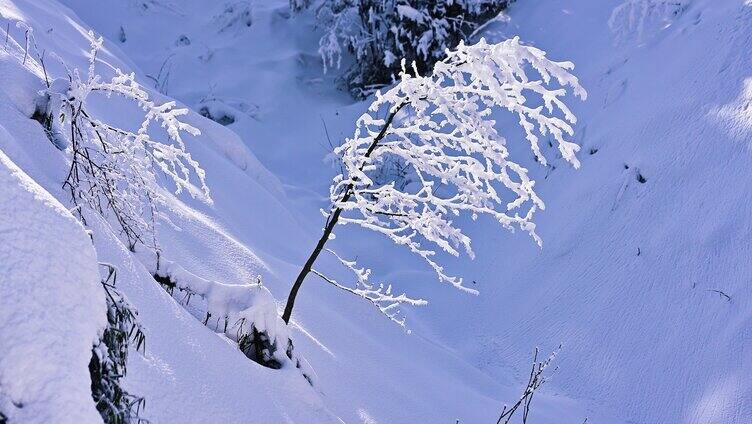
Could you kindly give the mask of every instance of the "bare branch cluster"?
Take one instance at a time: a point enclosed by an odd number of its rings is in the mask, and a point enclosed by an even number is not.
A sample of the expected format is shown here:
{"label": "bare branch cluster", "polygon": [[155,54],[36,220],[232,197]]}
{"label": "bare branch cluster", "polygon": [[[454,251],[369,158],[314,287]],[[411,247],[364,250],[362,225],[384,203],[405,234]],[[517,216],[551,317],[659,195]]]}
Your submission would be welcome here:
{"label": "bare branch cluster", "polygon": [[505,404],[497,421],[497,424],[508,424],[516,412],[522,408],[522,423],[526,423],[529,416],[531,404],[535,393],[548,379],[544,376],[544,372],[555,358],[561,347],[560,345],[556,350],[549,355],[544,361],[537,362],[538,348],[536,347],[534,353],[533,363],[527,384],[520,398],[510,408]]}

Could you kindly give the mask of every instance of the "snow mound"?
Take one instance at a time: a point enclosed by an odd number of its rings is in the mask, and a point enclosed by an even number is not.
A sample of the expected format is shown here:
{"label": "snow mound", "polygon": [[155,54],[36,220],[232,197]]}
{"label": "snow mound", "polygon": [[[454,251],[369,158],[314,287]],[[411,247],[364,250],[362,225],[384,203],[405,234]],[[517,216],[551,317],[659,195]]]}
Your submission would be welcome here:
{"label": "snow mound", "polygon": [[[94,248],[84,228],[56,199],[36,183],[0,151],[0,262],[0,387],[0,410],[14,423],[93,423],[102,421],[92,399],[88,366],[92,353],[92,347],[106,323],[106,309]],[[0,125],[0,138],[10,137]]]}

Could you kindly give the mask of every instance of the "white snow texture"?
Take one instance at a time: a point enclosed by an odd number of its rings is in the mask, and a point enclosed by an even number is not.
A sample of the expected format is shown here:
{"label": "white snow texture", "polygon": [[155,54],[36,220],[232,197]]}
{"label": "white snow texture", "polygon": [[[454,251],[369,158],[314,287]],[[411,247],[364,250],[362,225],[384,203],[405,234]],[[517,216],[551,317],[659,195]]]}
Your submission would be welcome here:
{"label": "white snow texture", "polygon": [[[147,401],[140,415],[153,423],[495,423],[504,405],[517,401],[529,376],[531,353],[538,346],[543,357],[561,344],[550,380],[535,393],[529,423],[623,423],[746,424],[752,422],[752,172],[752,3],[748,0],[517,0],[498,18],[481,28],[431,75],[408,70],[401,80],[364,100],[356,100],[338,86],[354,58],[324,50],[331,66],[324,73],[320,49],[327,46],[314,1],[294,0],[302,9],[291,13],[289,0],[0,0],[0,414],[11,424],[102,422],[91,396],[88,362],[107,321],[98,261],[116,266],[117,288],[137,310],[146,338],[145,352],[130,351],[124,388]],[[42,92],[58,99],[84,99],[91,119],[128,132],[125,142],[148,140],[172,177],[144,161],[142,170],[156,170],[147,186],[159,196],[159,220],[140,214],[159,247],[160,264],[152,249],[138,244],[135,254],[112,218],[85,210],[86,227],[63,184],[70,168],[69,118],[46,129],[33,118]],[[360,202],[349,202],[340,227],[313,269],[346,292],[311,274],[302,286],[290,326],[283,325],[278,313],[300,268],[321,235],[322,211],[329,212],[348,183],[357,186]],[[278,341],[293,340],[300,369],[288,361],[277,371],[248,360],[221,321],[251,319]],[[418,106],[396,116],[388,146],[365,163],[361,154],[391,109],[408,97]],[[402,187],[383,180],[379,166],[401,166],[408,161],[421,175],[407,173]],[[113,81],[128,89],[131,99],[79,91]],[[141,127],[147,114],[165,106],[172,124]],[[90,85],[90,48],[104,37],[93,66],[100,79]],[[173,277],[177,286],[170,295],[153,277]],[[416,8],[400,7],[404,20],[426,19]],[[455,86],[477,91],[473,96],[453,96]],[[387,52],[384,62],[399,64],[399,52]],[[418,95],[428,87],[438,108]],[[447,157],[433,158],[436,147],[452,153]],[[505,95],[483,89],[497,83]],[[181,287],[197,295],[189,303]],[[508,233],[499,223],[524,231]],[[456,126],[458,116],[473,124]]]}

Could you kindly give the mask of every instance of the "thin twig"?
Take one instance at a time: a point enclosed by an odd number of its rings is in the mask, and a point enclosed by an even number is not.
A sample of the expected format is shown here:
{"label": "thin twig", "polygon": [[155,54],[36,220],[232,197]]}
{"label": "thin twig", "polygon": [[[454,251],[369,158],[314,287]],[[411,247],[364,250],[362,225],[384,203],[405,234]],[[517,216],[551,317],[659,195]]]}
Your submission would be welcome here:
{"label": "thin twig", "polygon": [[10,22],[9,20],[6,26],[6,30],[4,46],[6,53],[8,50],[8,45],[10,26]]}
{"label": "thin twig", "polygon": [[731,296],[720,290],[716,289],[708,289],[705,291],[717,293],[721,298],[725,298],[729,303],[731,300]]}
{"label": "thin twig", "polygon": [[535,348],[533,362],[527,385],[524,390],[522,395],[512,407],[508,409],[508,405],[504,405],[501,414],[497,420],[497,424],[501,424],[503,419],[503,424],[508,424],[518,409],[522,407],[523,413],[522,420],[523,424],[527,423],[530,411],[531,404],[536,390],[548,380],[543,374],[545,370],[553,360],[561,346],[558,347],[545,361],[537,362],[537,358],[539,351],[537,347]]}

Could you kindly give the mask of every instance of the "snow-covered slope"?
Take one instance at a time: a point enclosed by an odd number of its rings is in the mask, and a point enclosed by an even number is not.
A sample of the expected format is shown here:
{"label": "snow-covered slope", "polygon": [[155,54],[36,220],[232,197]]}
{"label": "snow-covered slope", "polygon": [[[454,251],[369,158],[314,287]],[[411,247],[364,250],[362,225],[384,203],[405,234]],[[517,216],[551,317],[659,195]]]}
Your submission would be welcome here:
{"label": "snow-covered slope", "polygon": [[0,410],[11,422],[97,422],[100,418],[91,400],[90,379],[88,367],[92,347],[106,323],[104,294],[101,289],[95,251],[84,228],[59,201],[39,185],[60,178],[64,171],[46,158],[50,152],[55,150],[49,142],[36,144],[29,140],[47,139],[38,124],[26,116],[34,111],[34,97],[28,97],[28,93],[41,88],[41,81],[31,69],[25,70],[21,65],[22,57],[13,49],[1,49],[0,54],[0,194],[0,329]]}
{"label": "snow-covered slope", "polygon": [[740,423],[752,421],[752,328],[750,230],[752,175],[749,171],[751,134],[750,93],[752,33],[752,5],[748,1],[708,0],[673,2],[686,5],[664,20],[647,21],[640,39],[616,40],[607,23],[616,2],[558,1],[521,4],[512,11],[512,26],[503,29],[546,49],[551,56],[572,59],[578,66],[578,74],[591,97],[575,109],[580,121],[578,141],[583,147],[583,167],[576,173],[562,166],[549,173],[540,191],[548,206],[538,225],[545,242],[541,252],[520,239],[500,241],[495,237],[478,238],[476,246],[484,251],[472,269],[485,280],[483,296],[440,306],[468,311],[457,333],[470,336],[451,344],[469,353],[484,370],[507,373],[497,357],[519,370],[529,345],[565,343],[555,384],[569,395],[586,397],[618,410],[620,416],[633,422]]}
{"label": "snow-covered slope", "polygon": [[[114,264],[118,271],[117,285],[138,309],[146,336],[145,356],[134,350],[130,356],[127,389],[148,401],[144,416],[156,422],[183,422],[221,420],[228,422],[304,420],[334,421],[316,393],[295,369],[274,372],[247,360],[234,344],[216,335],[186,311],[157,284],[143,264],[136,259],[103,221],[88,220],[97,255],[84,231],[57,201],[67,203],[71,200],[61,186],[69,169],[64,155],[51,144],[39,123],[31,119],[37,90],[44,89],[43,70],[33,55],[24,55],[24,28],[10,25],[9,43],[0,53],[0,123],[2,130],[0,141],[5,172],[2,188],[2,292],[1,299],[3,351],[0,385],[0,407],[11,422],[96,422],[100,419],[93,406],[88,369],[91,349],[106,320],[97,261]],[[188,141],[190,151],[208,167],[215,168],[214,178],[227,182],[239,191],[228,200],[219,189],[214,194],[214,209],[189,199],[173,198],[168,213],[180,228],[165,225],[158,231],[167,256],[204,276],[227,282],[247,282],[269,272],[262,260],[228,233],[217,211],[227,202],[247,210],[246,216],[253,222],[287,226],[289,234],[295,234],[295,223],[280,202],[280,185],[255,159],[233,133],[195,114],[186,118],[204,131],[202,136]],[[39,48],[56,54],[70,67],[87,68],[88,30],[70,10],[55,2],[2,2],[3,17],[32,26]],[[90,105],[98,115],[129,125],[138,125],[138,109],[122,102],[113,101]],[[106,77],[109,65],[128,71],[129,65],[107,49],[98,57]],[[47,71],[54,76],[61,66],[47,56]],[[266,205],[253,211],[248,205],[257,202]]]}
{"label": "snow-covered slope", "polygon": [[[118,264],[120,287],[139,311],[147,333],[146,356],[133,352],[126,387],[147,399],[146,417],[155,422],[450,422],[473,423],[494,422],[502,404],[516,400],[535,345],[546,352],[563,343],[557,371],[534,404],[531,422],[680,423],[744,423],[752,421],[752,326],[749,201],[752,82],[752,4],[745,0],[677,0],[675,11],[645,21],[609,19],[622,0],[518,0],[510,10],[510,22],[490,25],[485,34],[492,41],[517,34],[558,60],[572,60],[589,99],[575,106],[582,169],[574,171],[559,160],[547,169],[527,161],[548,208],[536,220],[545,245],[541,251],[525,234],[507,234],[488,221],[471,227],[477,260],[448,263],[482,293],[476,298],[439,285],[424,265],[380,238],[343,230],[335,242],[339,251],[368,260],[367,265],[412,294],[429,299],[430,305],[408,316],[409,336],[363,303],[312,280],[303,289],[295,314],[295,346],[317,373],[314,389],[294,370],[272,371],[249,361],[232,344],[205,327],[156,284],[149,273],[101,223],[92,223],[98,260]],[[71,10],[53,1],[0,0],[1,15],[33,25],[40,47],[54,51],[72,66],[85,67],[88,26],[106,37],[104,63],[135,72],[143,84],[227,125],[223,126],[192,113],[186,120],[203,131],[203,136],[188,140],[188,148],[206,170],[214,206],[175,197],[170,210],[182,230],[160,225],[159,236],[167,257],[202,277],[228,282],[247,282],[260,274],[277,299],[284,299],[294,275],[317,236],[333,170],[322,158],[354,129],[354,121],[368,106],[335,89],[335,74],[323,75],[316,52],[318,36],[309,13],[290,17],[286,0],[211,2],[196,0],[64,0]],[[0,146],[9,159],[65,205],[68,197],[59,189],[65,162],[30,117],[30,98],[42,75],[31,60],[19,74],[24,32],[11,26],[14,56],[0,56],[1,106],[15,113],[0,113],[0,123],[9,133]],[[135,123],[135,112],[118,104],[98,111]],[[514,121],[499,115],[508,139],[515,140]],[[336,275],[334,263],[320,264]]]}
{"label": "snow-covered slope", "polygon": [[[0,245],[0,261],[3,265],[0,286],[4,305],[0,310],[0,386],[0,409],[11,422],[40,422],[95,423],[101,419],[92,402],[88,365],[91,358],[91,349],[106,321],[104,294],[101,290],[95,252],[84,229],[61,204],[17,167],[5,154],[0,151],[0,230],[3,241]],[[0,125],[0,136],[6,144],[10,135]]]}
{"label": "snow-covered slope", "polygon": [[[517,385],[501,386],[451,352],[422,337],[408,335],[359,301],[312,283],[296,313],[294,338],[297,352],[308,360],[317,375],[313,389],[296,370],[272,371],[250,361],[231,343],[194,318],[156,283],[147,269],[100,219],[88,221],[99,261],[116,265],[118,286],[137,309],[146,335],[146,353],[131,352],[125,388],[148,401],[143,416],[155,422],[349,422],[368,421],[387,422],[460,420],[478,423],[497,413],[501,399],[513,399],[518,391]],[[277,179],[265,170],[231,130],[192,113],[184,119],[202,131],[203,136],[186,138],[187,148],[206,170],[213,201],[211,206],[183,197],[169,197],[167,212],[179,229],[166,224],[158,225],[158,237],[164,256],[199,276],[232,284],[253,281],[259,274],[278,299],[284,299],[297,266],[317,232],[317,224],[300,226],[296,214],[308,220],[310,215],[294,213],[287,196],[299,197],[306,206],[319,205],[319,194],[302,196],[289,186],[285,196]],[[37,122],[31,119],[36,91],[43,88],[44,71],[33,55],[24,55],[24,29],[14,24],[20,20],[32,27],[40,50],[57,53],[69,68],[87,68],[88,25],[67,8],[52,0],[3,2],[1,12],[11,22],[7,56],[2,56],[2,86],[13,101],[3,99],[2,106],[11,112],[0,115],[0,122],[11,134],[0,146],[12,161],[62,203],[69,203],[68,193],[60,188],[68,169],[64,152],[54,149]],[[257,9],[261,39],[287,45],[289,50],[271,49],[255,40],[257,51],[242,56],[243,39],[210,33],[210,43],[227,43],[249,76],[240,81],[251,86],[240,90],[225,76],[216,76],[238,94],[260,86],[268,96],[262,112],[271,114],[289,107],[288,113],[262,122],[269,138],[251,136],[253,118],[236,115],[236,122],[250,147],[260,138],[268,143],[262,150],[294,163],[301,182],[308,180],[324,187],[326,183],[312,177],[330,169],[320,161],[325,151],[320,145],[301,144],[301,151],[278,149],[273,135],[284,131],[284,139],[292,141],[319,127],[321,117],[303,112],[327,104],[331,115],[350,98],[310,76],[299,82],[300,46],[284,37],[274,38],[273,32],[298,25],[283,16],[288,3],[281,1]],[[150,29],[132,57],[137,59],[161,42],[173,43],[172,31],[191,30],[199,34],[216,29],[215,13],[199,13],[204,4],[197,2],[176,13],[168,7],[155,16],[129,2],[112,5],[114,12],[94,14],[102,19],[117,16]],[[113,40],[107,40],[96,65],[106,78],[111,74],[110,67],[137,71],[137,79],[148,86],[151,82]],[[119,100],[91,103],[94,113],[126,127],[140,124],[138,109]],[[557,416],[556,405],[566,404],[572,417],[585,416],[584,407],[563,399],[551,399],[541,411],[549,417]],[[54,77],[64,72],[55,59],[46,61],[47,71]],[[310,57],[310,75],[321,75],[317,62]],[[156,25],[165,15],[182,25]],[[180,85],[184,91],[200,85],[191,79]],[[171,71],[175,74],[201,79],[201,73]],[[306,120],[295,125],[280,125],[295,116]],[[79,9],[83,15],[100,10],[91,5]],[[235,109],[253,111],[252,107],[237,102]],[[202,108],[187,96],[184,100],[198,111]],[[155,91],[150,94],[159,101],[169,100]],[[301,158],[312,151],[310,165]],[[217,68],[232,67],[218,59]],[[216,4],[216,13],[223,14],[224,6]],[[261,53],[280,55],[272,60]],[[289,95],[280,95],[294,83]],[[352,115],[364,105],[355,104]],[[151,28],[146,19],[157,19]]]}

